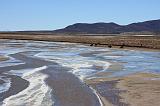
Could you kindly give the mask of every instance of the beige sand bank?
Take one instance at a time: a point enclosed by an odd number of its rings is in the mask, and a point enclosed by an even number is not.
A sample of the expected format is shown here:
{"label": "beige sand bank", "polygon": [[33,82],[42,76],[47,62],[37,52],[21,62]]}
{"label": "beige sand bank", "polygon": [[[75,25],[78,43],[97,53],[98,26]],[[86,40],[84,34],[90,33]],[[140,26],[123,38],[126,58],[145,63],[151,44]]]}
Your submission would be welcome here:
{"label": "beige sand bank", "polygon": [[122,101],[131,105],[132,106],[159,106],[160,104],[160,75],[151,74],[145,73],[139,73],[141,74],[130,75],[132,76],[124,77],[117,85],[117,87],[122,90],[126,90],[126,92],[125,93],[121,93],[120,96],[122,97]]}
{"label": "beige sand bank", "polygon": [[[86,82],[95,89],[96,89],[100,96],[105,106],[108,106],[108,102],[111,106],[113,105],[117,105],[118,106],[122,105],[139,106],[159,106],[160,102],[160,75],[156,74],[144,73],[136,73],[138,74],[129,75],[124,77],[114,78],[98,78],[87,80]],[[108,95],[105,94],[108,93]]]}

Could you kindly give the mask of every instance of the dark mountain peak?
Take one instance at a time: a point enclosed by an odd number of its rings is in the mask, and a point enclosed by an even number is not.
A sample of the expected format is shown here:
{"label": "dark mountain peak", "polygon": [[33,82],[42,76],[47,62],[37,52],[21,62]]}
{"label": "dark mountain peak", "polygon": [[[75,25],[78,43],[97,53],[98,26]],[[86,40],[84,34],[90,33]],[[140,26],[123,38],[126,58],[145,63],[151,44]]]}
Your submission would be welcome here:
{"label": "dark mountain peak", "polygon": [[66,28],[65,26],[65,29],[76,28],[89,25],[88,23],[75,23],[75,24],[67,26]]}
{"label": "dark mountain peak", "polygon": [[[156,21],[156,23],[159,22],[160,22],[160,19],[156,19],[158,20],[153,20],[145,21],[146,24],[147,23],[155,23]],[[138,22],[140,23],[144,23],[144,22]]]}
{"label": "dark mountain peak", "polygon": [[103,26],[121,26],[117,24],[112,22],[110,23],[98,22],[100,23],[76,23],[72,25],[67,26],[66,28],[80,27],[91,26],[96,26],[94,27]]}
{"label": "dark mountain peak", "polygon": [[142,22],[133,23],[125,26],[124,29],[125,31],[132,32],[148,31],[151,32],[160,32],[160,19],[156,20],[153,20]]}
{"label": "dark mountain peak", "polygon": [[121,26],[113,22],[107,23],[99,22],[101,23],[94,23],[89,25],[102,26],[106,26],[110,27],[113,26],[111,27],[116,26],[114,27]]}
{"label": "dark mountain peak", "polygon": [[82,33],[93,34],[91,33],[98,34],[113,34],[117,33],[134,32],[150,32],[159,33],[160,31],[160,19],[156,20],[152,20],[143,22],[139,22],[126,25],[119,25],[113,22],[107,23],[102,22],[96,23],[78,23],[71,25],[70,25],[63,29],[56,30],[53,32],[64,33]]}

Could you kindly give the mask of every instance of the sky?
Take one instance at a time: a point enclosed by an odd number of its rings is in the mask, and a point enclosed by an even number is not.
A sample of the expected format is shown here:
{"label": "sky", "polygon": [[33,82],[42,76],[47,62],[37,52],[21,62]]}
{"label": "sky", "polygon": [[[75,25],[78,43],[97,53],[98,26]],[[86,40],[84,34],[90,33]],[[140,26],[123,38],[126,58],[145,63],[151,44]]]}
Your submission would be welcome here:
{"label": "sky", "polygon": [[150,20],[160,19],[160,0],[0,0],[0,31],[7,31],[28,30],[52,30],[66,27],[67,26],[76,23],[84,23],[109,22],[113,22],[117,23],[121,25],[124,25],[135,22],[140,22]]}

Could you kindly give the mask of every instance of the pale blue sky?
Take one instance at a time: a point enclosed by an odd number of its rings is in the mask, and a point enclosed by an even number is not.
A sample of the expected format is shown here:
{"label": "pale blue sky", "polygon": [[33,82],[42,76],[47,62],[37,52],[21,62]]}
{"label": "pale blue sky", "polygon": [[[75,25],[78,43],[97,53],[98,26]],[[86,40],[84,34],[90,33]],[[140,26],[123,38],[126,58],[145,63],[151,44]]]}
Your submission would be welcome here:
{"label": "pale blue sky", "polygon": [[119,24],[128,24],[133,22],[137,22],[156,19],[160,19],[160,0],[0,0],[0,31],[5,30],[9,31],[14,30],[53,30],[58,28],[62,28],[68,25],[75,23],[85,23],[106,22],[115,22]]}

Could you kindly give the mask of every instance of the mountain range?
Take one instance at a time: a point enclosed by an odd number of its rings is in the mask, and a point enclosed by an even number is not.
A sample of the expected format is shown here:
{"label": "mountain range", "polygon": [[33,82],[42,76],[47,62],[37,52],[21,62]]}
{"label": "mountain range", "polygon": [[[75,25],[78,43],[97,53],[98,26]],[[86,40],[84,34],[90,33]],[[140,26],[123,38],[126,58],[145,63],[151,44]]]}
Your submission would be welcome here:
{"label": "mountain range", "polygon": [[71,25],[68,26],[62,29],[55,30],[52,32],[57,33],[74,33],[91,34],[113,34],[130,33],[139,33],[143,34],[144,33],[148,34],[150,33],[159,34],[160,32],[160,19],[156,20],[152,20],[143,22],[133,23],[126,25],[120,25],[112,22],[110,23],[91,23],[93,24],[85,23],[78,23]]}

